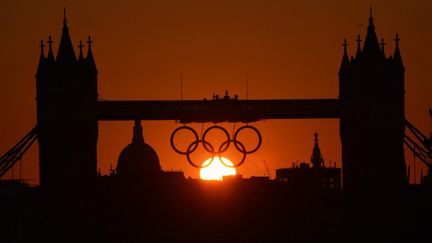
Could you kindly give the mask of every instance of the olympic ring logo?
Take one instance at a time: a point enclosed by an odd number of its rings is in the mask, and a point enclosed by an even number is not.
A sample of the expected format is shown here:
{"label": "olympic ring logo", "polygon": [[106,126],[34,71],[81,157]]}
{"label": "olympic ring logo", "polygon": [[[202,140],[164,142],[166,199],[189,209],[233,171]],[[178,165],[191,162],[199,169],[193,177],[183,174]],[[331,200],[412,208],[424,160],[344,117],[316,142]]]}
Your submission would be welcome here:
{"label": "olympic ring logo", "polygon": [[[207,128],[199,139],[198,133],[191,127],[187,126],[182,126],[175,129],[171,135],[170,139],[170,143],[175,152],[186,156],[187,160],[189,164],[196,168],[204,168],[208,166],[212,163],[215,156],[218,156],[222,164],[228,167],[238,167],[242,165],[245,161],[247,155],[256,152],[260,147],[262,143],[262,136],[257,128],[249,125],[245,125],[236,130],[232,138],[227,130],[223,127],[216,125]],[[185,152],[178,149],[174,142],[174,139],[177,133],[182,130],[190,131],[195,139],[192,143],[190,143],[187,148]],[[239,133],[245,129],[249,129],[256,133],[258,140],[257,144],[252,150],[247,150],[244,144],[238,140]],[[211,161],[205,165],[201,165],[193,162],[191,158],[191,153],[195,152],[200,144],[202,144],[204,149],[211,154]],[[231,144],[234,144],[234,146],[239,152],[243,154],[241,159],[238,163],[231,165],[225,163],[222,159],[221,155],[228,150]],[[225,141],[221,143],[217,151],[216,151],[214,146],[206,140],[206,138],[211,130],[221,130],[226,137]]]}

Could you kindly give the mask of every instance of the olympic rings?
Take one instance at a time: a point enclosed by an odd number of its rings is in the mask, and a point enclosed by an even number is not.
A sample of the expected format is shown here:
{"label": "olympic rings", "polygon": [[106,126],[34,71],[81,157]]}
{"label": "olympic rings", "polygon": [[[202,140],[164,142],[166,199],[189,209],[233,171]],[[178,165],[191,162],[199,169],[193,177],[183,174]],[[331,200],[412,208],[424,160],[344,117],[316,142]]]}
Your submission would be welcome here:
{"label": "olympic rings", "polygon": [[178,153],[183,155],[187,155],[189,153],[193,152],[197,149],[198,145],[198,143],[196,143],[194,148],[190,151],[188,150],[185,152],[178,150],[176,146],[174,144],[174,137],[176,134],[178,132],[183,129],[184,129],[188,130],[192,132],[195,138],[195,141],[197,141],[199,140],[197,132],[192,128],[187,126],[183,126],[175,129],[171,135],[170,140],[171,145],[174,150]]}
{"label": "olympic rings", "polygon": [[[242,152],[243,154],[241,161],[239,163],[231,165],[225,163],[222,158],[221,155],[221,153],[218,153],[218,156],[222,164],[226,166],[227,167],[233,168],[238,167],[243,164],[246,158],[247,154],[247,153]],[[231,142],[233,142],[237,149],[237,145],[235,144],[239,144],[241,146],[242,150],[238,150],[241,152],[246,150],[245,146],[240,142],[236,140],[232,139],[234,140],[229,141],[229,140],[223,142],[220,147],[219,150],[225,143],[228,144]]]}
{"label": "olympic rings", "polygon": [[[192,128],[188,126],[182,126],[175,129],[171,135],[170,140],[171,145],[175,152],[186,156],[187,160],[189,164],[196,168],[204,168],[210,165],[213,161],[215,156],[218,156],[222,164],[228,167],[238,167],[242,165],[245,161],[247,155],[255,152],[261,147],[262,141],[262,137],[258,129],[254,127],[249,125],[245,125],[236,130],[232,139],[229,133],[225,128],[220,126],[214,125],[214,126],[207,128],[202,135],[200,140],[196,131]],[[182,151],[177,148],[174,143],[174,136],[181,130],[186,130],[191,131],[196,140],[189,144],[186,151]],[[251,150],[247,150],[243,143],[237,139],[240,132],[245,129],[250,129],[256,133],[258,138],[258,142],[256,146]],[[211,154],[211,158],[210,162],[205,165],[198,164],[193,162],[191,158],[190,154],[196,151],[196,150],[201,142],[205,150]],[[233,143],[235,148],[241,153],[243,154],[242,158],[239,162],[232,165],[226,164],[222,159],[222,153],[227,151],[231,143]],[[220,130],[226,135],[226,140],[219,145],[218,151],[215,151],[213,145],[205,139],[206,137],[211,130],[215,129]]]}
{"label": "olympic rings", "polygon": [[249,125],[245,125],[240,128],[235,132],[233,140],[238,142],[237,137],[238,135],[240,131],[241,131],[244,129],[252,129],[257,134],[258,138],[258,142],[257,146],[253,149],[249,151],[248,152],[243,145],[240,149],[237,144],[238,143],[234,143],[235,147],[241,152],[245,154],[250,154],[256,152],[260,147],[262,143],[262,137],[260,133],[257,128],[254,127]]}
{"label": "olympic rings", "polygon": [[[229,134],[227,130],[224,128],[220,126],[215,125],[215,126],[210,127],[206,129],[202,136],[202,141],[206,141],[205,139],[209,131],[213,130],[214,129],[218,129],[224,132],[227,138],[226,142],[227,141],[228,141],[226,146],[222,149],[220,146],[219,151],[218,153],[222,153],[226,151],[228,148],[230,144],[230,142],[229,142],[231,139]],[[206,145],[206,143],[203,143],[203,146],[207,152],[212,153],[212,151],[209,151],[209,150]],[[214,151],[213,152],[214,154]]]}
{"label": "olympic rings", "polygon": [[202,142],[203,144],[207,144],[210,148],[211,150],[209,151],[212,151],[211,154],[212,155],[211,160],[208,164],[204,165],[198,165],[191,160],[190,155],[193,151],[191,152],[186,153],[187,160],[193,167],[198,168],[204,168],[208,166],[213,162],[214,156],[215,155],[213,146],[208,142],[206,141],[201,140],[197,140],[193,142],[188,146],[188,147],[187,151],[191,151],[191,149],[194,145],[195,147],[194,151],[197,148],[198,144]]}

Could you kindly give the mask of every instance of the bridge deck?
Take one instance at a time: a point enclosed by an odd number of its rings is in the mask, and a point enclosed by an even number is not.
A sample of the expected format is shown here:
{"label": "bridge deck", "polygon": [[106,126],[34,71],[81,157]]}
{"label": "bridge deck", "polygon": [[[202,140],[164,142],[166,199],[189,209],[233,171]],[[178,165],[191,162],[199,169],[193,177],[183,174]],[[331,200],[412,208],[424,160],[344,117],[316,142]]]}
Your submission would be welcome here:
{"label": "bridge deck", "polygon": [[224,99],[216,100],[186,100],[180,101],[176,100],[154,101],[98,101],[98,119],[107,121],[112,120],[178,120],[185,123],[194,122],[251,122],[266,119],[285,119],[318,118],[338,118],[340,113],[341,107],[340,103],[338,99],[297,99],[275,100],[246,100]]}

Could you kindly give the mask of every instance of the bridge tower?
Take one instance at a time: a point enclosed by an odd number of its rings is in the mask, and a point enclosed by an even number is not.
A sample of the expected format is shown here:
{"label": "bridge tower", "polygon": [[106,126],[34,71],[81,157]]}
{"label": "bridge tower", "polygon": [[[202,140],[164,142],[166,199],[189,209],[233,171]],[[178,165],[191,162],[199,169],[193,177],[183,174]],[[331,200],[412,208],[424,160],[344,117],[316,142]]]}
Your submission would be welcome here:
{"label": "bridge tower", "polygon": [[90,187],[96,178],[98,123],[96,115],[96,109],[98,96],[97,87],[97,71],[92,52],[92,42],[89,36],[87,54],[84,58],[82,42],[80,40],[78,59],[76,56],[69,33],[66,17],[65,13],[61,38],[56,58],[54,57],[51,36],[48,41],[48,55],[44,54],[44,45],[41,41],[41,54],[36,76],[36,84],[37,116],[40,168],[40,185],[45,190],[70,190]]}
{"label": "bridge tower", "polygon": [[361,48],[360,34],[357,40],[357,51],[355,57],[348,58],[346,40],[344,44],[344,51],[339,73],[339,96],[343,109],[340,119],[340,133],[342,148],[343,176],[343,184],[346,191],[367,192],[397,189],[407,184],[406,172],[403,147],[404,129],[404,67],[399,48],[399,38],[396,34],[396,45],[393,56],[385,57],[384,40],[379,42],[375,31],[374,20],[371,12],[363,48]]}

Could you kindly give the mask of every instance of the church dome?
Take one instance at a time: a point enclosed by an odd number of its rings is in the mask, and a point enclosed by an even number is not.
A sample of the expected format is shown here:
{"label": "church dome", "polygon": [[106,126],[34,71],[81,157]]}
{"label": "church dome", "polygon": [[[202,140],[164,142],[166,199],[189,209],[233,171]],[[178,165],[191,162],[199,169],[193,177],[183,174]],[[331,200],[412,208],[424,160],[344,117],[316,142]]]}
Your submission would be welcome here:
{"label": "church dome", "polygon": [[122,151],[119,156],[116,171],[119,176],[134,177],[141,177],[155,175],[161,172],[161,168],[159,163],[159,159],[154,149],[149,145],[144,142],[142,131],[142,127],[140,121],[136,121],[135,126],[133,130],[133,136],[132,143],[126,146]]}

